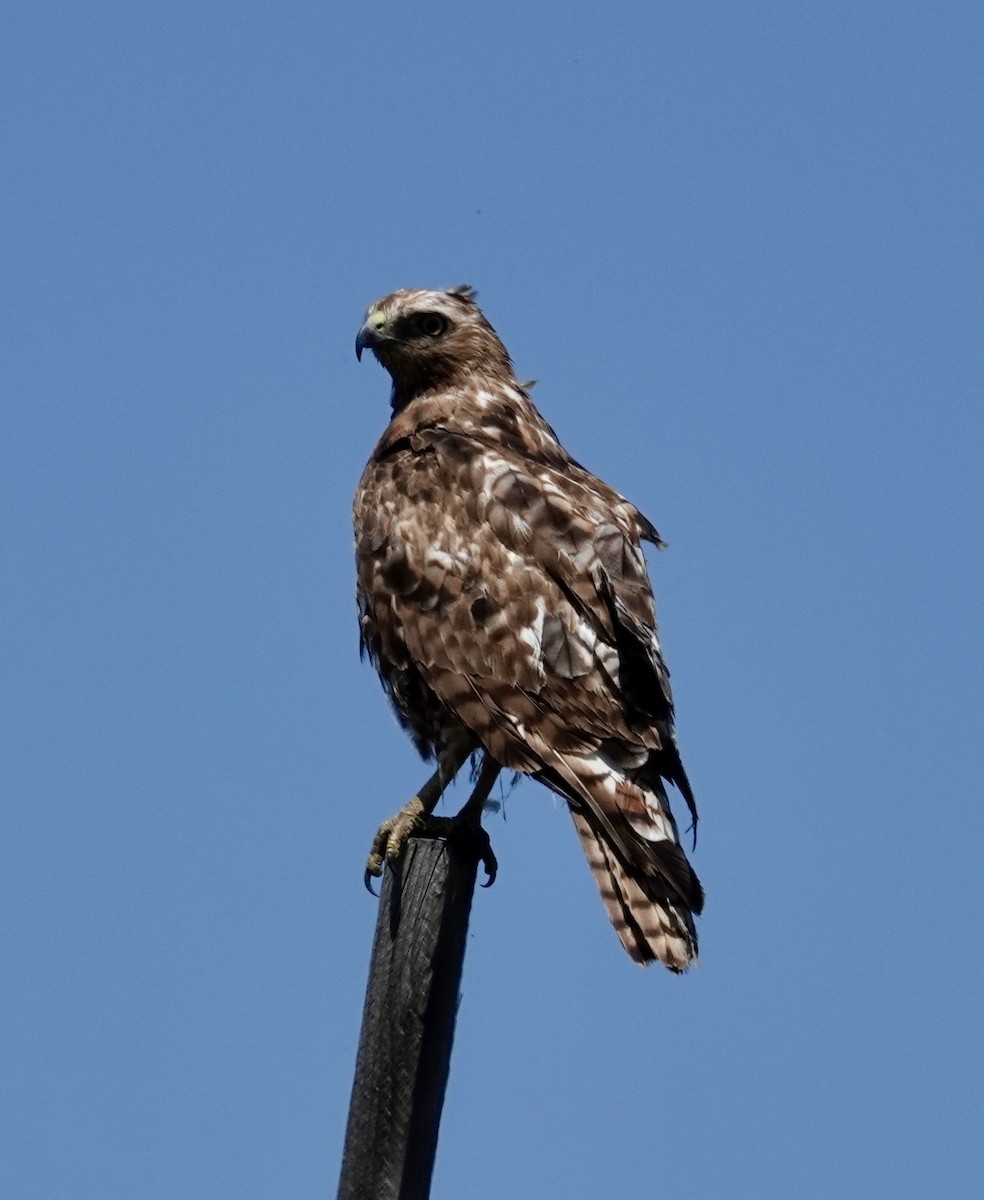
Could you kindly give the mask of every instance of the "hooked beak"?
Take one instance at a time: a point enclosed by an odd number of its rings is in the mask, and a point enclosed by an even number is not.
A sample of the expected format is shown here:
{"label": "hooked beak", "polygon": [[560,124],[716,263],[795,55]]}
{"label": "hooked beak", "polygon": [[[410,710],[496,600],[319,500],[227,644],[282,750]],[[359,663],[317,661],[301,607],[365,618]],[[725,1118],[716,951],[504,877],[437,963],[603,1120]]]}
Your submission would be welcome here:
{"label": "hooked beak", "polygon": [[373,348],[376,343],[376,331],[365,324],[359,331],[355,344],[355,348],[357,360],[361,361],[362,355],[364,350]]}
{"label": "hooked beak", "polygon": [[361,362],[362,352],[367,348],[375,350],[382,336],[382,332],[387,322],[386,314],[378,310],[373,310],[368,316],[356,339],[356,357]]}

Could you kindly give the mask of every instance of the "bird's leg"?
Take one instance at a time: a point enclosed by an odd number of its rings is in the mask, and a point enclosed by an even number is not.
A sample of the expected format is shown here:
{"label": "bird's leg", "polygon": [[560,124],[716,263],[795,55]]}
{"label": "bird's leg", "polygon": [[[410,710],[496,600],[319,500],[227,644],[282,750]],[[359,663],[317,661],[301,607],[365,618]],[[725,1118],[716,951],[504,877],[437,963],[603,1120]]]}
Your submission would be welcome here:
{"label": "bird's leg", "polygon": [[[382,874],[384,861],[394,862],[401,856],[407,840],[415,833],[423,831],[433,819],[431,815],[438,801],[474,748],[473,743],[461,741],[454,744],[440,755],[437,769],[418,792],[400,811],[380,825],[375,835],[365,871],[365,885],[372,892],[371,878]],[[439,833],[446,831],[441,826]]]}
{"label": "bird's leg", "polygon": [[[494,882],[497,874],[498,864],[487,832],[480,823],[485,804],[501,770],[501,766],[486,752],[479,775],[469,799],[454,817],[439,817],[428,815],[420,818],[407,837],[416,832],[456,841],[458,845],[466,847],[474,852],[481,862],[488,878],[481,886],[490,887]],[[402,811],[407,812],[413,802]]]}
{"label": "bird's leg", "polygon": [[449,835],[470,841],[476,848],[487,877],[483,887],[489,887],[495,882],[498,866],[488,833],[480,823],[485,804],[501,770],[501,765],[486,752],[477,782],[471,795],[457,815],[451,820]]}

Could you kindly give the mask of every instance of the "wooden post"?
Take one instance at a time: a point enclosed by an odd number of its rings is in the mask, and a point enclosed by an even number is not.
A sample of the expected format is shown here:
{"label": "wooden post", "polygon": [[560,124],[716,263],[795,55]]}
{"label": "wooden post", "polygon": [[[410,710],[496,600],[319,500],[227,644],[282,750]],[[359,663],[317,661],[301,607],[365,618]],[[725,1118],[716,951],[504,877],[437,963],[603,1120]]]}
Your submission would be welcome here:
{"label": "wooden post", "polygon": [[479,859],[466,844],[411,837],[400,865],[385,870],[375,934],[337,1200],[428,1200],[450,1062],[469,916]]}

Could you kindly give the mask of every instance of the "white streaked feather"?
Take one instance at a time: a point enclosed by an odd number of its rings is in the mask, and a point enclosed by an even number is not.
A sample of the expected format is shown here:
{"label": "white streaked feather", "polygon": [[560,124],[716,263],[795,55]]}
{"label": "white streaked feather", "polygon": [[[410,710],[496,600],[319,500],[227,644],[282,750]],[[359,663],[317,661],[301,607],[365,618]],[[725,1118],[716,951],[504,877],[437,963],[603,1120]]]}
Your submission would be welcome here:
{"label": "white streaked feather", "polygon": [[546,602],[543,595],[536,597],[534,608],[534,619],[533,624],[517,631],[517,636],[533,653],[535,661],[538,667],[542,665],[542,645],[543,627],[546,614]]}

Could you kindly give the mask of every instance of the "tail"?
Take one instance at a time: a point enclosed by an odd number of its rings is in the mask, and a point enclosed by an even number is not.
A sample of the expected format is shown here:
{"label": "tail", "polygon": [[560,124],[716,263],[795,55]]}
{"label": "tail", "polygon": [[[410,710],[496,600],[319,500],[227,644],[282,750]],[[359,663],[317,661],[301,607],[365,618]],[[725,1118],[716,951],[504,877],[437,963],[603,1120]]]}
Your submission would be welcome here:
{"label": "tail", "polygon": [[697,896],[686,899],[669,897],[665,886],[659,879],[658,867],[652,874],[642,874],[627,866],[604,828],[588,809],[572,810],[573,819],[611,921],[623,945],[633,960],[643,965],[659,960],[674,973],[684,971],[697,957],[698,944],[693,915],[699,913],[703,898],[696,880]]}
{"label": "tail", "polygon": [[[634,960],[644,965],[658,960],[673,972],[682,972],[697,958],[698,942],[693,916],[700,914],[704,900],[702,888],[678,840],[676,827],[661,780],[646,772],[624,772],[606,762],[602,771],[597,759],[576,761],[571,755],[556,773],[554,787],[567,796],[575,826],[610,918],[625,949]],[[638,776],[646,774],[645,784]]]}

